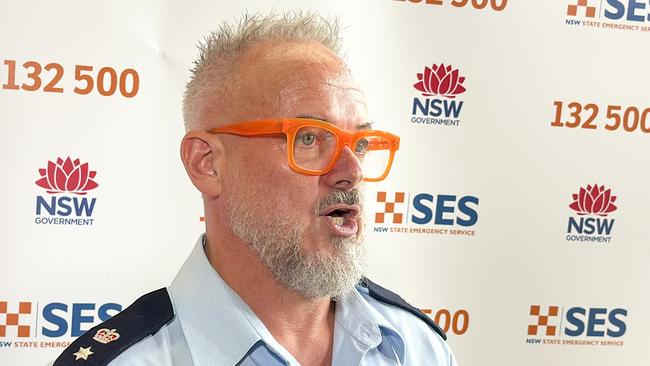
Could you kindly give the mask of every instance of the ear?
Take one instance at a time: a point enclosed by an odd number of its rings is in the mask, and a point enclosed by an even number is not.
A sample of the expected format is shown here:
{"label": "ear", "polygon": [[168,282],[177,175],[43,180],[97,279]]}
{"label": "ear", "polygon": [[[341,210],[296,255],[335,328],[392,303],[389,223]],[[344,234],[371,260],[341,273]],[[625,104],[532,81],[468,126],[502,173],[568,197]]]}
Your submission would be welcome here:
{"label": "ear", "polygon": [[222,181],[221,176],[225,150],[223,143],[219,137],[202,131],[189,131],[184,137],[181,143],[181,149],[180,154],[187,173],[193,184],[202,194],[204,198],[216,198],[220,196],[222,189]]}

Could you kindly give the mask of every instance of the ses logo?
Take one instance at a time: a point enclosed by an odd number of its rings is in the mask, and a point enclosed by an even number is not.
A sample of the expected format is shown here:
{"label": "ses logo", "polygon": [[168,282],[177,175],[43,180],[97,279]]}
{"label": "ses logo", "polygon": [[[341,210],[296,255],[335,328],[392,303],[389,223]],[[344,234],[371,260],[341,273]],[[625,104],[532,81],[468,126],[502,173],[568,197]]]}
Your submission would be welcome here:
{"label": "ses logo", "polygon": [[79,159],[73,160],[69,157],[65,159],[57,158],[56,163],[48,161],[47,168],[39,169],[40,179],[35,182],[37,186],[46,189],[47,196],[36,196],[36,212],[35,223],[40,224],[67,225],[92,225],[95,219],[91,218],[97,198],[90,198],[85,196],[89,191],[99,187],[95,181],[96,171],[90,170],[88,163],[81,163]]}
{"label": "ses logo", "polygon": [[459,126],[461,121],[459,118],[464,102],[455,98],[466,91],[463,85],[465,77],[461,76],[459,70],[449,65],[441,64],[433,64],[431,67],[425,66],[424,71],[417,74],[418,81],[412,86],[421,93],[422,97],[413,97],[411,122],[417,124],[428,124],[452,126]]}
{"label": "ses logo", "polygon": [[441,194],[437,195],[426,193],[413,194],[406,192],[377,192],[374,222],[375,223],[374,232],[381,233],[403,233],[475,236],[475,230],[471,230],[478,220],[478,210],[479,198],[472,196],[461,196]]}
{"label": "ses logo", "polygon": [[531,305],[530,310],[531,321],[528,326],[526,344],[536,344],[570,346],[624,346],[622,338],[626,332],[628,310],[621,308],[607,308],[597,307],[591,308],[575,306],[566,308],[554,305],[546,307],[538,305]]}
{"label": "ses logo", "polygon": [[13,348],[55,348],[66,347],[71,343],[67,341],[61,341],[62,338],[78,337],[98,323],[107,320],[121,311],[123,306],[113,303],[100,304],[88,303],[78,303],[68,304],[57,302],[43,304],[36,302],[14,302],[0,301],[0,349]]}
{"label": "ses logo", "polygon": [[612,194],[610,189],[595,184],[593,185],[587,185],[586,188],[581,187],[578,193],[572,195],[573,201],[569,206],[577,215],[569,218],[568,223],[566,240],[570,241],[607,243],[611,241],[611,233],[616,219],[607,218],[608,214],[618,209],[614,203],[617,197]]}
{"label": "ses logo", "polygon": [[567,18],[564,23],[571,26],[635,31],[646,32],[650,32],[650,0],[569,0],[566,12]]}

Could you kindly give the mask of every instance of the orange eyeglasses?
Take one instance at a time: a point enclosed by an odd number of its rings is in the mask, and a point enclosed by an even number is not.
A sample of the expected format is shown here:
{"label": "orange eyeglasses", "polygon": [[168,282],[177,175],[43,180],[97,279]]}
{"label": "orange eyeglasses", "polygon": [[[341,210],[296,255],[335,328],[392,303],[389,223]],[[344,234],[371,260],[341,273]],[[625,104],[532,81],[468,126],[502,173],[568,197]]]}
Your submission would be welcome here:
{"label": "orange eyeglasses", "polygon": [[389,172],[392,164],[395,152],[399,149],[400,138],[390,133],[376,130],[366,130],[350,133],[324,121],[304,118],[283,118],[243,122],[211,129],[208,133],[217,134],[222,133],[243,136],[254,136],[280,134],[285,134],[287,138],[287,149],[288,163],[291,169],[299,173],[309,175],[323,175],[331,171],[345,146],[349,147],[359,160],[361,164],[364,181],[375,182],[385,179]]}

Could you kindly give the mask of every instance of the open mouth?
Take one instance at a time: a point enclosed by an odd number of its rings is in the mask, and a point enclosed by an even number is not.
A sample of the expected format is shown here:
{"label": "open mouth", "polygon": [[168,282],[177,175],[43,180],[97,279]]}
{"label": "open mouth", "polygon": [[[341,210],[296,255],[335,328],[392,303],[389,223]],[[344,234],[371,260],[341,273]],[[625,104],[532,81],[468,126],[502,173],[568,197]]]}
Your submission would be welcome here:
{"label": "open mouth", "polygon": [[359,216],[359,207],[350,205],[341,204],[329,207],[323,211],[320,215],[332,217],[333,221],[338,222],[336,223],[341,224],[348,218],[355,218]]}
{"label": "open mouth", "polygon": [[358,206],[341,204],[336,204],[338,205],[331,206],[325,209],[320,215],[321,216],[327,217],[327,221],[334,234],[342,236],[350,236],[356,234],[358,230],[358,226],[357,219],[360,213],[360,209]]}

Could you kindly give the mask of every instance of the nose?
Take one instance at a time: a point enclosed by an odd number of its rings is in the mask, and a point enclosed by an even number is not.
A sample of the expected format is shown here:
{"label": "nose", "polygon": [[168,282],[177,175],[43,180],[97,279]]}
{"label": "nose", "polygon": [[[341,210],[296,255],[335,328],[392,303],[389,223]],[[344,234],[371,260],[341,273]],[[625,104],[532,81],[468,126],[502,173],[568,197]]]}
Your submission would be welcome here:
{"label": "nose", "polygon": [[363,177],[361,162],[349,147],[345,146],[341,152],[332,170],[323,176],[323,179],[326,185],[333,188],[344,190],[350,189],[355,187],[362,181]]}

